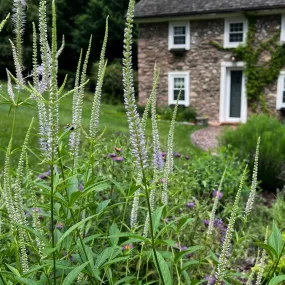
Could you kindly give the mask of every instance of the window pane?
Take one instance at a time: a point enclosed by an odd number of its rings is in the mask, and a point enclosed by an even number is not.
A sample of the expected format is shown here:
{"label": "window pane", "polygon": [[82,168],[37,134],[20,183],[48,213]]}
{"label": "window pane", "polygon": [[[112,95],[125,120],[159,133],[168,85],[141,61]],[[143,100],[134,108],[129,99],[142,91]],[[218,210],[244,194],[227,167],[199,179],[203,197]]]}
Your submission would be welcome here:
{"label": "window pane", "polygon": [[184,85],[185,79],[183,78],[174,78],[174,89],[184,89],[185,85],[185,83]]}
{"label": "window pane", "polygon": [[184,26],[180,26],[178,27],[174,27],[174,35],[185,35],[186,33],[186,27]]}
{"label": "window pane", "polygon": [[[183,101],[185,100],[185,90],[181,90],[180,99],[178,100]],[[180,94],[180,90],[174,90],[174,100],[177,100],[178,98],[179,92]]]}
{"label": "window pane", "polygon": [[243,42],[243,33],[230,33],[230,42]]}
{"label": "window pane", "polygon": [[285,103],[285,91],[283,91],[283,96],[282,103]]}
{"label": "window pane", "polygon": [[230,26],[230,32],[243,32],[244,27],[244,23],[231,23]]}
{"label": "window pane", "polygon": [[242,88],[242,80],[243,72],[240,70],[232,70],[231,73],[231,79],[230,98],[230,117],[233,118],[240,118],[241,116],[241,108]]}
{"label": "window pane", "polygon": [[174,36],[174,44],[177,44],[175,45],[180,44],[185,44],[186,40],[185,36]]}
{"label": "window pane", "polygon": [[284,75],[283,82],[283,90],[285,90],[285,77]]}

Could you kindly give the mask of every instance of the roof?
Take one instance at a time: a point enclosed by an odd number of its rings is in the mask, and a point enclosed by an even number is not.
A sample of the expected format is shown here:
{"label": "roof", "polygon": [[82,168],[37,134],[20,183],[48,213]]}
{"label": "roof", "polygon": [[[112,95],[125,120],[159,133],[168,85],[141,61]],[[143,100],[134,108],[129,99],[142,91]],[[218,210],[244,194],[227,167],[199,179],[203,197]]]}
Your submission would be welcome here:
{"label": "roof", "polygon": [[217,13],[224,13],[237,12],[259,10],[276,9],[285,8],[285,0],[141,0],[135,7],[135,18],[167,17],[170,16],[181,16]]}

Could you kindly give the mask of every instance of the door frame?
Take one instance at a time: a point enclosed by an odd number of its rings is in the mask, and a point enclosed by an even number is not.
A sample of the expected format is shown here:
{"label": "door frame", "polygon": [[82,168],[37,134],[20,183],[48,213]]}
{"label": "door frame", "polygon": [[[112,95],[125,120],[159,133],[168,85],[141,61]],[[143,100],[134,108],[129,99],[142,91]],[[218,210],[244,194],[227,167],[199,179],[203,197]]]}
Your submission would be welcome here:
{"label": "door frame", "polygon": [[230,96],[230,82],[229,77],[230,79],[229,72],[232,70],[244,70],[245,62],[221,62],[221,70],[220,93],[220,108],[219,119],[220,123],[245,123],[247,119],[247,104],[246,91],[245,76],[243,72],[242,84],[241,105],[241,118],[229,118]]}

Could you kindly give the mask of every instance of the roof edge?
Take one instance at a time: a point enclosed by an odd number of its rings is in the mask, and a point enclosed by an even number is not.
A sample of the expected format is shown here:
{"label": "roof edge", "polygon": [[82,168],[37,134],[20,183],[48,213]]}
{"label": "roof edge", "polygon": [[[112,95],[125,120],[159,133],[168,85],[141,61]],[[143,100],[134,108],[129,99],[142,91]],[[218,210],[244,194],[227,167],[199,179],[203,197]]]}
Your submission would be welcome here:
{"label": "roof edge", "polygon": [[214,10],[193,12],[170,14],[172,13],[156,15],[140,16],[134,16],[135,21],[136,20],[144,20],[144,19],[148,20],[160,18],[180,17],[195,16],[200,16],[204,15],[204,16],[216,14],[216,15],[221,14],[226,14],[251,12],[256,11],[256,12],[266,10],[270,11],[273,10],[281,9],[285,9],[285,3],[284,5],[264,6],[253,8],[244,8],[232,10],[233,9]]}

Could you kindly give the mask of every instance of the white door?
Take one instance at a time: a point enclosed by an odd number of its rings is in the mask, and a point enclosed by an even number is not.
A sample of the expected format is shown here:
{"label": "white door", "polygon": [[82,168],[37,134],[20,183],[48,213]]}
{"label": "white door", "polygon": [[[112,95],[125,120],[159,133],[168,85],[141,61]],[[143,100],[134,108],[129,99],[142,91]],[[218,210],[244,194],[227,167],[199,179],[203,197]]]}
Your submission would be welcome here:
{"label": "white door", "polygon": [[233,123],[246,122],[247,116],[247,104],[245,88],[245,80],[244,75],[243,68],[239,66],[222,66],[221,92],[220,113],[220,122]]}

